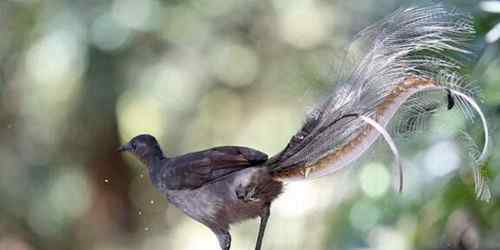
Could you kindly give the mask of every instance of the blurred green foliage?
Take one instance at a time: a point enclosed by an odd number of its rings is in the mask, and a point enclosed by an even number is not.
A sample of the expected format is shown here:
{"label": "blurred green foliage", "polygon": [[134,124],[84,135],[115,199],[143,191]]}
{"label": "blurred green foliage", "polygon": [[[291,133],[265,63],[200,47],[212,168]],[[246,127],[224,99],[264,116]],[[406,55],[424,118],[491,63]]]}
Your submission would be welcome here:
{"label": "blurred green foliage", "polygon": [[[249,0],[189,0],[185,1],[149,0],[3,0],[0,4],[0,250],[53,249],[217,249],[216,241],[208,230],[187,218],[153,190],[141,165],[130,157],[117,154],[114,149],[138,133],[152,133],[160,139],[168,154],[174,155],[219,145],[246,145],[273,154],[279,151],[301,125],[303,114],[332,88],[341,60],[339,55],[355,32],[402,6],[411,5],[410,1],[378,0],[329,1],[325,0]],[[493,199],[489,204],[475,199],[472,173],[466,161],[460,158],[456,139],[462,129],[470,130],[478,142],[483,139],[476,122],[467,121],[457,112],[449,111],[432,121],[429,130],[398,142],[403,150],[408,182],[403,195],[391,191],[390,155],[384,147],[377,147],[359,163],[359,171],[344,173],[314,181],[287,185],[287,192],[275,203],[264,249],[373,249],[396,250],[437,248],[466,249],[478,246],[500,248],[500,155],[493,145],[487,167]],[[481,12],[476,1],[452,1],[454,5],[471,13],[476,20],[478,33],[476,44],[483,51],[471,74],[482,90],[483,100],[482,106],[488,115],[495,145],[499,143],[500,99],[500,64],[498,44],[485,44],[481,37],[500,20],[500,15]],[[256,233],[256,221],[234,227],[233,249],[251,249]]]}

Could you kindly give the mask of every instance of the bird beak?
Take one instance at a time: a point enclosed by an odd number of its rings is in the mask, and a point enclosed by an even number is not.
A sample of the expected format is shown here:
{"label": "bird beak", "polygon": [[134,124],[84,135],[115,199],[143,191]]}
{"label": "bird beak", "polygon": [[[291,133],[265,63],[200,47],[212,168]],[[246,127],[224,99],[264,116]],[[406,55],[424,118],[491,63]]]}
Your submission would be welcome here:
{"label": "bird beak", "polygon": [[120,146],[117,150],[118,152],[122,152],[131,151],[132,149],[131,145],[128,143],[126,144],[124,144]]}

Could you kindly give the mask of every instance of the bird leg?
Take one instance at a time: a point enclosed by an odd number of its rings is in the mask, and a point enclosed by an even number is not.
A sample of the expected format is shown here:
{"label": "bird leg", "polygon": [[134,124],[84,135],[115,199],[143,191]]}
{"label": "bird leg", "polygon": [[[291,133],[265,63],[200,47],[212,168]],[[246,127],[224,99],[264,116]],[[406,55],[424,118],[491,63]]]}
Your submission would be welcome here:
{"label": "bird leg", "polygon": [[270,203],[267,203],[264,208],[263,214],[259,217],[261,217],[261,221],[260,223],[258,236],[255,248],[255,250],[261,250],[262,242],[264,235],[268,219],[270,215]]}
{"label": "bird leg", "polygon": [[227,230],[217,229],[212,229],[213,231],[216,235],[219,242],[219,244],[221,248],[221,250],[230,250],[231,242],[231,236]]}

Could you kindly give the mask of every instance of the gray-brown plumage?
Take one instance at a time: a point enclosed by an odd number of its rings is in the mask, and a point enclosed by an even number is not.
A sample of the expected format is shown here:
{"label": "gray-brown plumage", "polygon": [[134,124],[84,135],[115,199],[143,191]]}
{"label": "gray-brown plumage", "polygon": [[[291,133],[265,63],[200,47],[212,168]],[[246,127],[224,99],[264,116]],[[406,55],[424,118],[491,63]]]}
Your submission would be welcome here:
{"label": "gray-brown plumage", "polygon": [[[470,148],[477,153],[474,175],[478,197],[488,199],[490,195],[487,182],[480,173],[479,164],[486,156],[488,144],[488,129],[485,117],[473,97],[470,85],[461,74],[461,60],[470,53],[466,47],[474,32],[470,18],[456,11],[450,11],[440,5],[426,7],[402,9],[360,32],[355,41],[365,46],[362,56],[354,62],[346,77],[338,80],[337,88],[307,116],[304,126],[290,141],[283,151],[269,159],[266,154],[249,148],[232,146],[214,148],[175,157],[166,157],[155,138],[150,135],[139,135],[121,147],[120,151],[130,151],[148,166],[152,183],[172,203],[192,218],[209,227],[216,235],[223,250],[229,250],[231,239],[229,232],[229,224],[260,216],[261,222],[255,249],[260,250],[272,202],[282,191],[282,181],[311,178],[327,175],[347,166],[366,152],[381,135],[393,152],[399,171],[400,191],[403,185],[403,173],[398,150],[389,132],[385,129],[398,112],[404,118],[396,121],[401,129],[395,131],[412,132],[419,128],[419,124],[437,111],[439,107],[447,105],[448,109],[459,107],[469,117],[473,117],[472,110],[477,112],[483,124],[485,135],[485,144],[480,154],[473,142]],[[430,92],[440,93],[446,96],[430,101],[426,98],[435,97]]]}
{"label": "gray-brown plumage", "polygon": [[232,146],[219,147],[170,158],[165,156],[155,138],[150,135],[140,135],[135,137],[128,143],[120,147],[119,151],[129,151],[135,154],[141,161],[147,165],[152,183],[173,204],[194,219],[210,228],[217,236],[222,249],[226,250],[230,248],[231,237],[228,231],[230,224],[257,217],[261,217],[261,231],[256,249],[260,249],[263,234],[269,213],[270,203],[282,192],[282,182],[273,180],[269,168],[262,166],[268,159],[266,154],[249,148]]}

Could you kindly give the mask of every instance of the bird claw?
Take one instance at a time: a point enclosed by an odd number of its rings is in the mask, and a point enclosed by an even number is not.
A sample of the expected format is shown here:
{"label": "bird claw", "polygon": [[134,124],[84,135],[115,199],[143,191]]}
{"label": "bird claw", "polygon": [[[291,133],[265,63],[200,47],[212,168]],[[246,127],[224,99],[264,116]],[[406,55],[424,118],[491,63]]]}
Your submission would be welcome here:
{"label": "bird claw", "polygon": [[235,192],[238,199],[243,201],[246,202],[252,202],[257,201],[260,199],[256,198],[256,187],[252,186],[250,186],[244,187],[240,185],[236,190]]}

